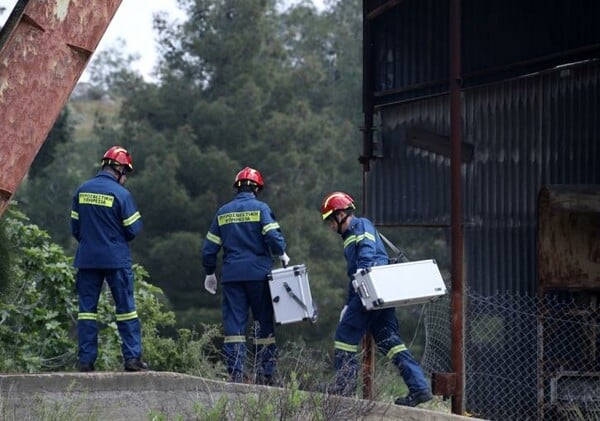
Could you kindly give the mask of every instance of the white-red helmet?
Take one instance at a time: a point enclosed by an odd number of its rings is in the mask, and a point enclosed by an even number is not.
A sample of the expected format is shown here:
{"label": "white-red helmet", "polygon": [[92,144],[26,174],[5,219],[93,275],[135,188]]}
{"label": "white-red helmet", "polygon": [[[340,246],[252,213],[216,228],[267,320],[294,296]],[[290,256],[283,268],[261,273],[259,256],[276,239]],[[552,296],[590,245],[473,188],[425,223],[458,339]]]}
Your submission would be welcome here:
{"label": "white-red helmet", "polygon": [[133,170],[132,160],[131,156],[128,151],[124,148],[120,146],[113,146],[106,151],[102,159],[102,165],[122,165],[126,167],[131,171]]}
{"label": "white-red helmet", "polygon": [[323,220],[325,220],[333,214],[334,212],[349,209],[355,209],[354,202],[351,196],[344,192],[336,191],[326,195],[321,203],[320,210]]}
{"label": "white-red helmet", "polygon": [[234,183],[234,187],[238,188],[244,185],[253,185],[257,186],[259,190],[262,190],[264,184],[262,176],[259,171],[249,167],[245,167],[245,168],[238,172],[235,178]]}

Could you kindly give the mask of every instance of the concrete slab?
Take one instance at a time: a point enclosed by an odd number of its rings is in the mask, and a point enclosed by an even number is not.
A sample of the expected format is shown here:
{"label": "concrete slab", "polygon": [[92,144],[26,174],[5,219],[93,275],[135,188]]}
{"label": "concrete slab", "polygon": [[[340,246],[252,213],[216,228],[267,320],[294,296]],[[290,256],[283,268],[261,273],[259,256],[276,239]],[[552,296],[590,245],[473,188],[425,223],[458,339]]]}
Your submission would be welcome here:
{"label": "concrete slab", "polygon": [[419,421],[474,420],[471,418],[421,409],[400,407],[393,404],[318,394],[272,387],[227,383],[178,373],[149,371],[141,373],[113,372],[17,374],[0,375],[0,419],[5,420],[44,420],[48,419],[129,421],[155,419],[201,420],[206,419],[227,420],[274,419],[299,420],[305,421],[313,419],[334,420],[382,420]]}

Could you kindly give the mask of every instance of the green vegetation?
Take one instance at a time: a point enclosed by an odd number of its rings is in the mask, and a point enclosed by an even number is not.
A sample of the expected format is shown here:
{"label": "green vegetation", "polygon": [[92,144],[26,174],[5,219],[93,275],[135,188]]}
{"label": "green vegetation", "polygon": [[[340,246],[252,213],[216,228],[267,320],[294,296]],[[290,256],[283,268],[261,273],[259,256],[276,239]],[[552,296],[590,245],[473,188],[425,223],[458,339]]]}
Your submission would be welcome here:
{"label": "green vegetation", "polygon": [[[145,357],[155,369],[189,373],[214,378],[224,378],[220,355],[220,299],[205,292],[199,248],[216,209],[233,196],[232,179],[239,169],[249,165],[261,170],[267,184],[260,198],[271,204],[287,241],[292,262],[307,264],[312,292],[320,311],[319,322],[280,326],[276,332],[281,349],[280,366],[285,381],[307,382],[303,375],[291,380],[289,373],[301,373],[299,361],[310,361],[310,377],[320,379],[330,376],[329,349],[348,286],[341,240],[321,223],[318,207],[325,192],[344,189],[361,204],[361,168],[357,159],[361,152],[361,1],[332,2],[330,10],[319,13],[307,2],[282,11],[274,0],[180,0],[188,18],[182,23],[167,22],[161,15],[154,18],[161,57],[156,81],[146,81],[128,69],[132,58],[113,51],[95,60],[89,95],[73,97],[53,131],[46,158],[35,163],[16,195],[18,204],[3,215],[0,226],[0,287],[3,293],[0,305],[0,339],[5,346],[0,350],[0,371],[49,371],[72,370],[76,356],[75,321],[77,309],[71,260],[76,245],[69,232],[71,195],[78,185],[97,171],[102,154],[110,145],[121,144],[132,152],[134,171],[127,186],[132,192],[143,215],[144,232],[131,244],[137,278],[136,296],[143,327]],[[386,234],[411,257],[445,258],[442,232],[428,237],[414,231],[385,230]],[[120,369],[118,340],[111,301],[106,294],[101,300],[102,327],[98,370]],[[411,311],[400,314],[403,335],[409,344],[418,318]],[[423,343],[416,342],[413,347],[418,355]]]}

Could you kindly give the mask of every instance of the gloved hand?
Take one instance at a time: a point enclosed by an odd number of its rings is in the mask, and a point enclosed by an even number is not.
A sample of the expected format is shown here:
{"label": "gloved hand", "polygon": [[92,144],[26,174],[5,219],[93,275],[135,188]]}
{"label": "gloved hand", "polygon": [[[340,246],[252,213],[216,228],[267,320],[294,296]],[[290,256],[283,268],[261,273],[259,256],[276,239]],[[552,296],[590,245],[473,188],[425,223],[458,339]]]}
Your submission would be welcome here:
{"label": "gloved hand", "polygon": [[290,260],[289,256],[284,252],[279,258],[284,268],[287,267],[288,264]]}
{"label": "gloved hand", "polygon": [[339,320],[341,323],[341,319],[342,320],[345,313],[348,307],[346,304],[341,311],[340,314]]}
{"label": "gloved hand", "polygon": [[209,274],[211,275],[206,275],[204,286],[207,292],[208,291],[212,295],[216,294],[217,286],[217,278],[215,274]]}

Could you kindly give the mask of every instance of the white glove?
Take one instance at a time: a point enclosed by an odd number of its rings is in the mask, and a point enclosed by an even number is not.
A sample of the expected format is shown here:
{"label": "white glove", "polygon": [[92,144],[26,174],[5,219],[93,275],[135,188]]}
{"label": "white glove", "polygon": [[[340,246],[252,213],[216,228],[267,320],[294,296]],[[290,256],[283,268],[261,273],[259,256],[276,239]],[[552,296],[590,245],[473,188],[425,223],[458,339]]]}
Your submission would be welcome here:
{"label": "white glove", "polygon": [[348,307],[346,304],[341,311],[340,314],[339,320],[341,323],[341,319],[342,320],[345,313]]}
{"label": "white glove", "polygon": [[287,267],[288,264],[290,260],[289,256],[284,252],[279,258],[284,268]]}
{"label": "white glove", "polygon": [[217,278],[215,274],[210,274],[212,275],[206,275],[205,281],[204,284],[205,289],[212,295],[216,294],[217,286]]}

